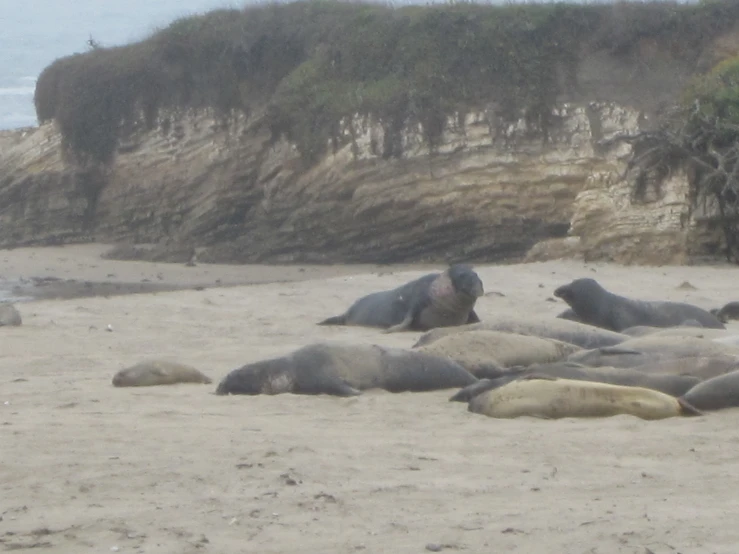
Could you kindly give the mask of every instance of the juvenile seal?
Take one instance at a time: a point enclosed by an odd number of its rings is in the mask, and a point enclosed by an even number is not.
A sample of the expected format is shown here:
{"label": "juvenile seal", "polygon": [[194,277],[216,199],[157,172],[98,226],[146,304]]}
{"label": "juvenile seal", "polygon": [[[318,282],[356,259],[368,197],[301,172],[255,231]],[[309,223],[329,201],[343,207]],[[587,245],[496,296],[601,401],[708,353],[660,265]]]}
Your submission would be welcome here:
{"label": "juvenile seal", "polygon": [[504,332],[479,329],[444,336],[431,343],[416,348],[414,350],[430,354],[450,357],[479,378],[495,376],[501,373],[501,367],[520,366],[564,360],[569,355],[582,349],[578,346],[562,341]]}
{"label": "juvenile seal", "polygon": [[340,396],[356,396],[364,390],[378,388],[392,392],[427,391],[467,386],[478,379],[451,359],[415,351],[364,344],[352,345],[326,342],[308,345],[281,357],[250,363],[227,374],[217,387],[216,395],[243,394],[249,395],[290,393],[297,394],[324,394]]}
{"label": "juvenile seal", "polygon": [[476,383],[461,390],[449,399],[452,401],[468,401],[471,397],[484,391],[486,386],[491,390],[512,381],[531,375],[543,375],[556,378],[613,384],[613,385],[642,387],[661,392],[677,397],[681,396],[694,386],[701,382],[700,378],[689,375],[677,375],[666,373],[646,373],[634,369],[624,368],[601,367],[593,368],[570,362],[557,362],[545,364],[535,364],[525,368],[510,368],[508,372],[491,379],[482,379]]}
{"label": "juvenile seal", "polygon": [[614,331],[619,332],[630,327],[641,325],[660,327],[670,327],[679,325],[688,320],[694,320],[704,327],[724,329],[724,324],[708,311],[686,303],[662,301],[645,301],[631,299],[611,293],[602,287],[598,282],[591,278],[581,278],[559,287],[554,292],[554,296],[560,298],[566,302],[583,322]]}
{"label": "juvenile seal", "polygon": [[732,372],[706,380],[686,392],[682,397],[686,401],[698,409],[707,411],[718,410],[735,407],[739,407],[739,371],[732,371]]}
{"label": "juvenile seal", "polygon": [[533,317],[516,316],[518,317],[501,317],[483,322],[458,327],[434,329],[423,334],[413,346],[416,347],[428,344],[446,335],[482,329],[512,333],[562,341],[587,349],[617,345],[631,337],[589,325],[558,318],[545,319]]}
{"label": "juvenile seal", "polygon": [[641,387],[623,386],[601,383],[532,375],[511,382],[501,387],[475,395],[469,400],[468,411],[496,418],[514,418],[524,416],[552,419],[571,417],[609,417],[621,414],[631,415],[647,420],[655,420],[679,416],[694,416],[702,414],[686,401],[657,391]]}
{"label": "juvenile seal", "polygon": [[706,357],[686,357],[649,362],[645,364],[632,366],[631,369],[644,373],[653,374],[661,374],[684,375],[692,376],[704,380],[709,379],[739,369],[739,360],[736,356],[718,355],[713,355]]}
{"label": "juvenile seal", "polygon": [[462,264],[455,264],[442,273],[432,273],[391,290],[372,293],[356,300],[344,314],[325,319],[318,325],[354,325],[385,328],[388,333],[407,330],[426,330],[438,327],[447,327],[479,322],[479,318],[474,311],[475,302],[484,292],[483,285],[478,275],[469,266]]}
{"label": "juvenile seal", "polygon": [[112,380],[112,384],[117,387],[128,387],[145,386],[168,385],[180,383],[194,383],[211,384],[212,380],[195,368],[174,362],[163,360],[149,360],[121,370],[116,373]]}
{"label": "juvenile seal", "polygon": [[713,309],[709,311],[725,324],[730,320],[734,320],[739,319],[739,302],[733,301],[726,304],[720,309]]}
{"label": "juvenile seal", "polygon": [[648,335],[643,337],[633,338],[615,346],[581,351],[570,355],[567,360],[593,367],[603,366],[622,367],[632,367],[669,360],[683,358],[708,358],[716,356],[729,356],[739,359],[739,347],[718,343],[711,340],[687,336],[660,336]]}
{"label": "juvenile seal", "polygon": [[699,338],[711,338],[709,339],[724,337],[730,335],[729,331],[724,329],[714,329],[695,326],[680,326],[664,328],[660,327],[644,326],[637,326],[623,330],[622,333],[632,337],[655,336],[685,336]]}
{"label": "juvenile seal", "polygon": [[0,303],[0,326],[20,326],[22,323],[22,319],[20,314],[12,303]]}

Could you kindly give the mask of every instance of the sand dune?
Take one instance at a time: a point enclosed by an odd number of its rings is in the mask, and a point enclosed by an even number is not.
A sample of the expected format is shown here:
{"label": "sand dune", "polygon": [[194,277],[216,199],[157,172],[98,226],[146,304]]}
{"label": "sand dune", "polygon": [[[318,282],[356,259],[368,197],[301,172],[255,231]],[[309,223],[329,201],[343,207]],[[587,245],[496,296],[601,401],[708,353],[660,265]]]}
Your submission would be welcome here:
{"label": "sand dune", "polygon": [[[218,380],[235,367],[324,339],[410,347],[421,334],[413,332],[387,335],[372,329],[316,326],[317,321],[343,311],[357,296],[401,284],[428,271],[381,268],[385,275],[325,267],[291,282],[118,296],[37,301],[19,304],[24,326],[0,329],[0,545],[6,550],[33,548],[38,553],[132,552],[161,553],[425,552],[436,551],[551,553],[734,553],[739,540],[734,509],[739,509],[739,409],[692,418],[647,422],[626,415],[602,420],[495,420],[468,413],[464,404],[446,402],[454,391],[394,394],[375,391],[350,399],[285,395],[270,397],[219,397],[212,394]],[[551,262],[522,265],[477,267],[488,294],[477,303],[481,319],[501,313],[535,313],[552,318],[566,306],[551,300],[553,288],[580,276],[592,276],[612,291],[641,298],[680,300],[711,308],[739,298],[736,266],[637,268],[575,262]],[[142,265],[97,259],[88,247],[2,251],[3,276],[54,275],[82,280],[144,270]],[[214,385],[181,385],[140,389],[115,389],[110,381],[115,371],[149,357],[167,358],[195,366],[214,379]],[[174,286],[195,283],[182,267],[156,264]],[[251,266],[199,266],[191,269],[210,272],[202,285]],[[265,279],[286,274],[285,268],[260,267]],[[45,264],[41,273],[29,257],[31,250]],[[685,280],[697,288],[678,288]],[[67,262],[55,262],[63,250]]]}

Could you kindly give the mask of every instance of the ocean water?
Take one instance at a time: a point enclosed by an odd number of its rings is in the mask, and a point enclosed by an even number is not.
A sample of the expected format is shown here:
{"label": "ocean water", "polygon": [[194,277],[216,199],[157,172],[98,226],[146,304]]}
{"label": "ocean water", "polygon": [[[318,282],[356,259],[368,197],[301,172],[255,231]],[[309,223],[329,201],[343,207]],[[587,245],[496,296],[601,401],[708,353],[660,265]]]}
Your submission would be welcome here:
{"label": "ocean water", "polygon": [[142,39],[180,17],[221,8],[242,7],[246,2],[223,0],[0,0],[0,130],[37,125],[33,99],[36,78],[43,69],[57,58],[88,50],[87,41],[91,36],[104,46],[120,45]]}

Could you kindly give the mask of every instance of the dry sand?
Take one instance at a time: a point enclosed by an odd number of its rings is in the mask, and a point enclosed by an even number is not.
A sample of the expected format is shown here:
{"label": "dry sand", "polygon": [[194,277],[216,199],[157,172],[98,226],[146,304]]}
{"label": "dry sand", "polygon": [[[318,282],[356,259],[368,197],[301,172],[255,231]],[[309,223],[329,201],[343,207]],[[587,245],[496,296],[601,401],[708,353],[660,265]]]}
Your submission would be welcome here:
{"label": "dry sand", "polygon": [[[0,546],[6,550],[33,548],[38,553],[136,552],[149,553],[421,553],[429,550],[481,552],[562,553],[736,553],[739,542],[739,409],[692,418],[647,422],[627,415],[597,420],[495,420],[466,412],[466,405],[446,401],[453,391],[396,394],[374,391],[349,400],[323,396],[219,397],[212,394],[217,381],[235,367],[322,339],[372,342],[409,348],[420,333],[384,334],[371,329],[316,326],[318,320],[341,312],[361,294],[398,285],[427,271],[418,269],[381,275],[326,266],[304,281],[120,296],[35,301],[18,305],[25,322],[21,328],[0,328]],[[648,299],[685,300],[710,309],[737,298],[738,267],[630,268],[578,262],[550,262],[521,265],[477,267],[488,293],[477,305],[481,319],[498,314],[534,313],[553,318],[565,305],[550,300],[554,287],[581,276],[591,275],[616,292]],[[4,276],[54,276],[85,281],[130,272],[127,283],[147,267],[165,273],[168,284],[193,286],[193,271],[209,271],[206,281],[252,271],[251,266],[188,268],[97,259],[89,246],[0,251]],[[214,384],[126,389],[113,388],[110,378],[119,369],[151,356],[190,363],[214,378]],[[291,268],[254,269],[278,281]],[[677,288],[686,280],[697,289]]]}

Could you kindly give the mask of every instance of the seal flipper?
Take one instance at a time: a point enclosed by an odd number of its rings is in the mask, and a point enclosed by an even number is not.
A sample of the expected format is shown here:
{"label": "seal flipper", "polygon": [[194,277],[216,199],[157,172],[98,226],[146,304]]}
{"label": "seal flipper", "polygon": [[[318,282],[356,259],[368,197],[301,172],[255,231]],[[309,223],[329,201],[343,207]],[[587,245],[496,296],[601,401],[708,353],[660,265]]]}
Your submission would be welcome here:
{"label": "seal flipper", "polygon": [[467,323],[467,324],[480,323],[481,321],[479,317],[474,310],[471,310],[468,316]]}
{"label": "seal flipper", "polygon": [[622,347],[618,345],[613,345],[615,346],[601,347],[597,349],[601,354],[608,355],[613,355],[630,354],[639,355],[644,353],[627,347]]}
{"label": "seal flipper", "polygon": [[680,407],[680,415],[685,416],[700,416],[704,415],[703,413],[681,397],[678,397],[677,400]]}
{"label": "seal flipper", "polygon": [[346,314],[342,314],[342,315],[330,317],[318,323],[317,325],[346,325]]}
{"label": "seal flipper", "polygon": [[399,323],[388,328],[383,331],[383,333],[392,333],[397,332],[404,331],[409,329],[414,319],[414,314],[410,310],[403,320]]}
{"label": "seal flipper", "polygon": [[496,387],[496,385],[494,381],[490,379],[481,379],[479,381],[461,389],[448,399],[451,403],[453,401],[460,402],[467,402],[474,397]]}

